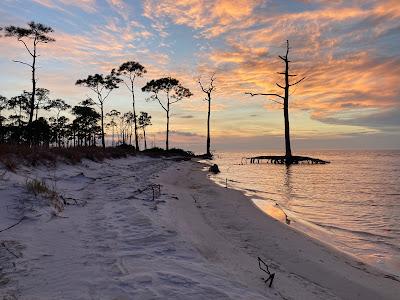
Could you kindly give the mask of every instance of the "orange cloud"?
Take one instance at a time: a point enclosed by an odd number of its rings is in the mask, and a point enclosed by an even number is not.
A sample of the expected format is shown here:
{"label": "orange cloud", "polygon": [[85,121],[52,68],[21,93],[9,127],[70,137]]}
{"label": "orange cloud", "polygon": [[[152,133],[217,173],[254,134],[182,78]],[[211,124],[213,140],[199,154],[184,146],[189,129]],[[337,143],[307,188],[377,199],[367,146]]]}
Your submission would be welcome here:
{"label": "orange cloud", "polygon": [[144,3],[144,16],[154,20],[167,17],[177,24],[184,25],[196,29],[201,29],[204,36],[210,37],[214,37],[234,28],[239,28],[244,26],[241,22],[246,22],[246,26],[248,20],[256,6],[263,2],[260,0],[217,0],[213,1],[203,0],[165,0],[161,1],[153,0],[146,0]]}

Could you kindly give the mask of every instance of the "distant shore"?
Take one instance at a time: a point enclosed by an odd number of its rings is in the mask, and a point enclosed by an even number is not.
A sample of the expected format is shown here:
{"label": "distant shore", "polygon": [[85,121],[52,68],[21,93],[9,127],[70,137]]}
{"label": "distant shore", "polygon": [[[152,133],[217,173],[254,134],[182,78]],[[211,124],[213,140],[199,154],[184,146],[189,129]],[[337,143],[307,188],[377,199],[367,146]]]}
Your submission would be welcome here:
{"label": "distant shore", "polygon": [[[170,207],[172,218],[176,220],[177,226],[204,254],[217,265],[238,277],[249,286],[269,294],[275,291],[284,297],[302,299],[339,297],[345,299],[397,299],[400,288],[400,284],[395,277],[388,275],[349,256],[282,223],[260,211],[251,200],[239,191],[224,188],[212,182],[202,170],[203,164],[188,163],[173,175],[167,172],[162,178],[163,183],[169,185],[169,190],[178,195],[180,201]],[[257,261],[258,255],[270,263],[270,267],[276,274],[274,289],[268,290],[260,279],[263,274],[258,270]]]}

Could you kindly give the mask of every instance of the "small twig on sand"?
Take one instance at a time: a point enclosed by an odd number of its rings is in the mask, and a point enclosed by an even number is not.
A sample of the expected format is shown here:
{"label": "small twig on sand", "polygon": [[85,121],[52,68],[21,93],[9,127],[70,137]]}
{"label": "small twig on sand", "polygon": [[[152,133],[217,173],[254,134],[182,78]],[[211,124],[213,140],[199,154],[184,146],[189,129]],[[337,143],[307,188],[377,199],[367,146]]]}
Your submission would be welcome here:
{"label": "small twig on sand", "polygon": [[0,232],[2,232],[12,228],[16,226],[22,222],[25,218],[25,216],[23,216],[18,222],[4,229],[0,230]]}
{"label": "small twig on sand", "polygon": [[2,242],[1,245],[2,246],[11,254],[15,257],[17,258],[21,258],[18,256],[14,253],[6,246],[5,242]]}
{"label": "small twig on sand", "polygon": [[270,276],[266,279],[262,278],[262,279],[266,285],[268,281],[270,281],[269,286],[270,287],[271,287],[275,276],[275,273],[271,273],[269,270],[268,266],[259,256],[258,259],[259,268],[263,271],[269,275]]}
{"label": "small twig on sand", "polygon": [[[60,196],[60,197],[62,200],[65,206],[66,205],[74,205],[83,207],[87,205],[87,201],[83,200],[79,200],[79,202],[77,199],[70,197],[65,197],[61,195]],[[74,202],[74,204],[68,201],[69,200],[75,201]]]}

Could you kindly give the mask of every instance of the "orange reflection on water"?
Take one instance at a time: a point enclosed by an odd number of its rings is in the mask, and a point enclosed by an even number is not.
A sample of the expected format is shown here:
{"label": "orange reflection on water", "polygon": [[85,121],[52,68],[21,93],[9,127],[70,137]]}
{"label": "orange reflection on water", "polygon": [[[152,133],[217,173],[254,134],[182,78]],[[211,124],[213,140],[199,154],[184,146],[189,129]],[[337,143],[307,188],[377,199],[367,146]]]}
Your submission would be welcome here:
{"label": "orange reflection on water", "polygon": [[286,222],[286,215],[280,207],[276,204],[263,200],[253,199],[253,201],[256,205],[259,208],[264,212],[270,216],[282,222]]}

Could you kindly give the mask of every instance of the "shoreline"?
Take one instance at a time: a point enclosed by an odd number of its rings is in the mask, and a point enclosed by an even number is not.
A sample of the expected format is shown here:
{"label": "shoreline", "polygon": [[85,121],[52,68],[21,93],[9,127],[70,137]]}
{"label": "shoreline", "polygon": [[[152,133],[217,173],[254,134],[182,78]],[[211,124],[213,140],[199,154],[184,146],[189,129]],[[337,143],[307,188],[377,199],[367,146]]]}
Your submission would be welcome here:
{"label": "shoreline", "polygon": [[[269,214],[285,222],[280,213],[275,210],[277,202],[291,220],[290,227],[296,227],[306,234],[331,245],[345,253],[379,269],[384,273],[393,275],[400,279],[400,254],[398,228],[399,220],[397,195],[399,191],[397,182],[398,160],[391,165],[385,165],[393,154],[398,159],[399,152],[388,152],[382,155],[379,165],[371,163],[378,153],[365,151],[356,159],[350,161],[346,158],[353,153],[321,151],[322,152],[311,152],[335,163],[325,166],[294,166],[289,169],[278,165],[270,164],[241,165],[237,163],[242,156],[256,154],[243,152],[218,153],[213,163],[217,163],[223,173],[212,176],[212,180],[224,187],[227,177],[229,187],[243,191],[258,205]],[[388,180],[383,180],[386,170]]]}
{"label": "shoreline", "polygon": [[[364,263],[369,266],[376,269],[381,272],[394,277],[400,281],[400,275],[398,270],[393,268],[389,264],[379,265],[375,264],[367,260],[359,259],[356,254],[352,253],[351,251],[347,251],[332,240],[335,239],[335,234],[327,230],[319,225],[303,219],[297,214],[281,206],[275,200],[266,200],[259,198],[254,198],[249,194],[248,190],[237,187],[228,187],[228,188],[242,192],[256,208],[269,217],[276,219],[284,225],[289,220],[289,226],[293,229],[298,231],[302,234],[314,239],[335,250],[348,256],[357,261]],[[218,186],[225,188],[222,184],[210,176],[210,180]]]}
{"label": "shoreline", "polygon": [[[215,262],[232,273],[247,273],[246,278],[242,278],[250,286],[261,291],[266,288],[260,278],[261,274],[257,268],[257,256],[261,256],[264,260],[268,261],[277,273],[274,284],[274,290],[284,297],[298,297],[302,292],[305,298],[317,295],[317,298],[372,299],[396,299],[400,290],[400,284],[394,276],[388,275],[372,266],[366,264],[324,242],[311,237],[298,229],[286,225],[263,212],[252,200],[241,191],[222,187],[210,179],[206,172],[202,170],[206,164],[199,162],[191,162],[192,166],[186,166],[177,172],[177,179],[171,180],[171,176],[162,176],[162,183],[170,187],[174,187],[179,198],[191,203],[182,204],[181,208],[169,208],[171,214],[182,216],[180,227],[185,233],[189,232],[195,236],[191,238],[198,247],[200,252],[211,253],[216,253]],[[227,242],[235,249],[240,251],[241,259],[246,260],[251,267],[237,265],[236,269],[231,266],[227,265],[229,260],[222,258],[216,242],[220,237],[229,238]],[[197,213],[193,212],[202,224],[199,228],[207,226],[214,235],[212,242],[206,240],[210,238],[198,229],[190,225],[190,219],[185,218],[183,212],[191,206],[195,206],[193,198],[197,198]],[[309,284],[310,288],[301,289]],[[267,290],[267,296],[273,290]],[[290,285],[291,289],[284,288]]]}
{"label": "shoreline", "polygon": [[[100,163],[87,160],[75,165],[61,163],[56,165],[20,166],[14,173],[4,169],[0,182],[0,224],[1,233],[0,254],[0,295],[14,299],[241,299],[396,299],[400,291],[400,282],[387,278],[383,274],[340,253],[268,216],[254,205],[241,191],[220,187],[210,180],[200,163],[172,158],[166,159],[137,156],[119,159],[108,159]],[[62,211],[55,211],[46,199],[28,192],[26,184],[28,178],[44,181],[70,202]],[[260,278],[267,275],[259,270],[257,257],[261,257],[275,275],[271,289]],[[160,183],[158,196],[148,188]],[[25,219],[17,225],[9,229],[21,216]]]}

